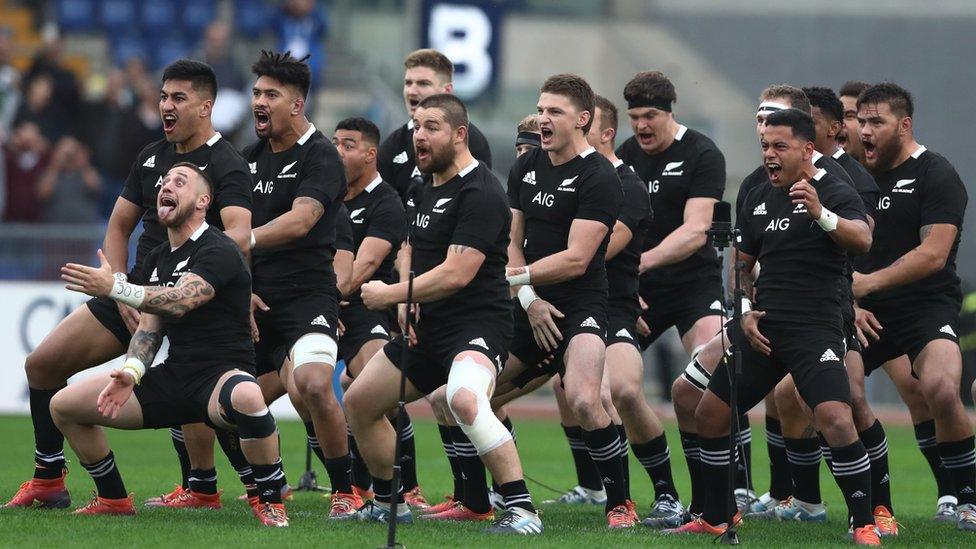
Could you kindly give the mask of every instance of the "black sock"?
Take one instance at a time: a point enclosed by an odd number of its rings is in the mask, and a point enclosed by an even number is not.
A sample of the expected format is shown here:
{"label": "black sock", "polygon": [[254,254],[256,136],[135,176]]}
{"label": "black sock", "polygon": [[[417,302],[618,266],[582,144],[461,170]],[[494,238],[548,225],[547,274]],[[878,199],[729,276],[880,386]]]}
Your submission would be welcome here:
{"label": "black sock", "polygon": [[181,428],[170,428],[172,444],[180,462],[181,476],[181,485],[184,490],[189,490],[189,478],[191,466],[187,449],[184,442],[183,433]]}
{"label": "black sock", "polygon": [[971,504],[976,504],[976,438],[971,436],[961,440],[949,442],[939,442],[938,447],[943,463],[951,477],[957,493],[958,505]]}
{"label": "black sock", "polygon": [[821,448],[821,452],[823,460],[828,466],[829,470],[833,471],[833,459],[831,449],[830,447],[820,432],[817,432],[816,435]]}
{"label": "black sock", "polygon": [[769,493],[772,498],[779,501],[786,500],[792,493],[792,482],[785,445],[779,420],[767,415],[765,419],[765,424],[767,443],[767,450],[770,466],[770,486]]}
{"label": "black sock", "polygon": [[536,512],[526,485],[524,480],[518,480],[499,485],[498,489],[498,493],[502,495],[504,499],[506,508],[519,507],[533,513]]}
{"label": "black sock", "polygon": [[254,474],[257,494],[261,503],[282,503],[281,489],[281,485],[283,477],[280,460],[271,464],[254,464],[251,466]]}
{"label": "black sock", "polygon": [[751,452],[752,434],[749,419],[747,414],[741,414],[739,417],[739,453],[737,461],[736,481],[735,488],[753,490],[751,470]]}
{"label": "black sock", "polygon": [[354,486],[364,491],[368,491],[372,486],[372,478],[364,460],[359,453],[358,447],[356,440],[351,431],[347,427],[347,438],[352,460],[352,482]]}
{"label": "black sock", "polygon": [[935,434],[935,420],[928,420],[914,425],[916,439],[920,451],[926,459],[937,485],[938,496],[941,498],[947,496],[956,496],[956,491],[952,478],[943,464],[938,447]]}
{"label": "black sock", "polygon": [[416,459],[416,447],[414,435],[414,428],[412,422],[404,410],[405,422],[404,429],[401,438],[401,451],[402,449],[401,471],[402,485],[405,492],[409,492],[418,486]]}
{"label": "black sock", "polygon": [[215,467],[207,470],[191,469],[189,477],[189,489],[197,493],[212,495],[217,494],[217,473]]}
{"label": "black sock", "polygon": [[517,444],[517,438],[516,431],[514,425],[509,417],[507,416],[501,421],[503,425],[509,432],[512,437],[513,442]]}
{"label": "black sock", "polygon": [[453,478],[453,494],[452,496],[455,501],[460,501],[463,499],[464,489],[462,474],[459,462],[455,452],[450,427],[442,425],[438,425],[439,434],[442,441],[442,445],[450,465]]}
{"label": "black sock", "polygon": [[351,471],[352,467],[352,460],[351,455],[347,453],[346,455],[335,458],[324,458],[324,466],[329,477],[331,486],[333,493],[339,493],[348,494],[352,493]]}
{"label": "black sock", "polygon": [[127,497],[127,493],[114,459],[114,454],[110,451],[107,456],[91,464],[86,464],[82,463],[82,465],[91,476],[95,482],[98,496],[108,499],[122,499]]}
{"label": "black sock", "polygon": [[[392,506],[393,494],[392,483],[392,479],[381,479],[374,476],[372,482],[374,488],[375,500],[379,503],[383,503]],[[397,504],[403,503],[402,489],[397,494]]]}
{"label": "black sock", "polygon": [[306,433],[307,442],[315,456],[319,459],[321,463],[325,464],[326,459],[318,441],[314,428],[314,424],[311,422],[304,422]]}
{"label": "black sock", "polygon": [[29,396],[31,416],[34,429],[35,445],[35,461],[34,478],[43,479],[52,479],[61,477],[66,464],[63,452],[64,438],[62,434],[55,425],[50,412],[50,402],[53,397],[62,387],[54,389],[29,389]]}
{"label": "black sock", "polygon": [[729,485],[729,466],[731,458],[728,436],[716,438],[699,437],[702,476],[704,484],[707,488],[703,493],[704,501],[702,519],[711,525],[716,526],[728,522],[735,506],[732,489]]}
{"label": "black sock", "polygon": [[673,480],[670,459],[670,452],[666,438],[666,434],[662,433],[660,436],[642,444],[632,444],[634,455],[645,469],[650,478],[654,488],[656,499],[667,493],[678,500],[678,496]]}
{"label": "black sock", "polygon": [[805,503],[814,504],[822,503],[819,479],[819,473],[822,454],[819,440],[815,438],[784,438],[792,481],[792,495],[797,499]]}
{"label": "black sock", "polygon": [[689,472],[691,487],[691,501],[688,507],[689,512],[693,514],[701,514],[703,510],[705,492],[701,466],[699,438],[697,434],[683,431],[679,431],[681,443]]}
{"label": "black sock", "polygon": [[871,480],[870,461],[863,444],[859,439],[845,447],[831,447],[832,461],[831,465],[834,477],[844,497],[848,507],[848,513],[851,518],[851,526],[855,529],[874,523],[871,494]]}
{"label": "black sock", "polygon": [[474,445],[459,426],[450,427],[455,452],[461,468],[463,481],[463,504],[470,510],[477,513],[487,513],[491,508],[488,496],[488,489],[485,468]]}
{"label": "black sock", "polygon": [[606,427],[590,431],[583,429],[583,438],[591,458],[599,471],[607,497],[605,510],[608,512],[617,506],[625,504],[630,498],[624,480],[619,448],[620,440],[614,425],[610,422]]}
{"label": "black sock", "polygon": [[592,459],[583,438],[583,431],[581,427],[577,426],[568,427],[564,425],[562,427],[570,448],[573,461],[576,471],[578,485],[584,488],[595,491],[600,491],[604,489],[601,479],[600,473]]}
{"label": "black sock", "polygon": [[623,469],[625,486],[628,494],[630,493],[629,450],[629,446],[625,428],[622,424],[615,424],[620,442],[620,450],[621,464]]}
{"label": "black sock", "polygon": [[867,451],[871,465],[872,497],[872,507],[883,506],[893,513],[890,486],[888,448],[885,432],[880,422],[876,420],[873,425],[864,431],[860,432],[859,436]]}
{"label": "black sock", "polygon": [[[239,476],[241,483],[248,487],[252,487],[256,486],[254,478],[254,471],[244,455],[240,445],[239,435],[235,432],[222,429],[215,429],[215,433],[216,439],[226,457]],[[256,495],[256,493],[252,493],[249,495]]]}

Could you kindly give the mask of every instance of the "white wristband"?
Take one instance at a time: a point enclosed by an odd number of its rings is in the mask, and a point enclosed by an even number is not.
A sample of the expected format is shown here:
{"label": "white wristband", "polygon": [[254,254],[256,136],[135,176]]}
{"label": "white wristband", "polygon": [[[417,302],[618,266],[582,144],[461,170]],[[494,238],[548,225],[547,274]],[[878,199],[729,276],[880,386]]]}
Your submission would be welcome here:
{"label": "white wristband", "polygon": [[524,269],[525,269],[524,273],[507,277],[510,286],[526,285],[530,283],[530,276],[529,267],[525,265]]}
{"label": "white wristband", "polygon": [[820,218],[815,221],[817,222],[825,232],[831,232],[837,229],[839,219],[837,215],[829,210],[825,207],[822,207],[822,212]]}
{"label": "white wristband", "polygon": [[116,272],[113,276],[115,277],[116,281],[127,282],[127,274],[120,272]]}
{"label": "white wristband", "polygon": [[540,299],[531,285],[523,285],[517,293],[518,298],[521,305],[526,311],[534,300]]}
{"label": "white wristband", "polygon": [[255,235],[253,229],[250,233],[250,248],[252,249],[254,248],[256,244],[256,240]]}
{"label": "white wristband", "polygon": [[146,368],[143,362],[139,359],[135,357],[128,357],[124,363],[121,371],[131,374],[136,384],[139,384],[146,371]]}
{"label": "white wristband", "polygon": [[137,309],[143,303],[145,295],[145,291],[143,286],[132,284],[117,278],[108,297],[114,300],[125,304]]}
{"label": "white wristband", "polygon": [[752,305],[751,301],[747,298],[743,297],[741,300],[742,314],[744,314],[751,311],[752,309]]}

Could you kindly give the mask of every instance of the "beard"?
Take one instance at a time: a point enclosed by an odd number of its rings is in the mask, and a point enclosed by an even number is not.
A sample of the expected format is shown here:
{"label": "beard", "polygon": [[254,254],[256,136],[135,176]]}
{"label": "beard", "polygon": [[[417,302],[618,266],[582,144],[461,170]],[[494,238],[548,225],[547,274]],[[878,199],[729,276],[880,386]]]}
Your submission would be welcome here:
{"label": "beard", "polygon": [[424,174],[429,174],[440,173],[450,168],[453,163],[455,158],[455,154],[452,146],[449,144],[441,148],[431,148],[430,153],[430,158],[424,166],[418,166]]}
{"label": "beard", "polygon": [[896,138],[892,138],[886,143],[882,145],[876,145],[875,150],[876,157],[871,172],[877,174],[883,173],[894,167],[894,163],[900,154],[901,150],[901,146],[899,142]]}

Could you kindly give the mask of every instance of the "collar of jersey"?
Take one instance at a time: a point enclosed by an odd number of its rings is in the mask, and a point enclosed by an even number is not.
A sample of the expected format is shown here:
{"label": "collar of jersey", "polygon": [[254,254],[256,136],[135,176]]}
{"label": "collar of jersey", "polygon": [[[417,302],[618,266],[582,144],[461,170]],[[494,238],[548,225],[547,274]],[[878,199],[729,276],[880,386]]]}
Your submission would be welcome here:
{"label": "collar of jersey", "polygon": [[211,147],[219,141],[222,137],[222,136],[220,132],[216,132],[205,144]]}
{"label": "collar of jersey", "polygon": [[477,159],[474,159],[473,162],[458,172],[457,176],[462,178],[466,176],[478,166],[479,162]]}
{"label": "collar of jersey", "polygon": [[[198,240],[198,239],[209,227],[209,225],[205,220],[200,227],[190,236],[189,240],[194,241]],[[183,245],[176,247],[171,247],[171,251],[174,251]]]}
{"label": "collar of jersey", "polygon": [[823,156],[823,154],[818,151],[814,150],[812,157],[812,163],[816,164]]}
{"label": "collar of jersey", "polygon": [[813,177],[814,180],[819,181],[820,181],[823,176],[827,173],[825,169],[822,168],[821,167]]}
{"label": "collar of jersey", "polygon": [[911,155],[911,157],[917,159],[927,150],[925,146],[921,145],[919,145],[918,149],[915,150]]}
{"label": "collar of jersey", "polygon": [[376,177],[363,189],[368,193],[370,193],[383,181],[381,175],[377,173]]}
{"label": "collar of jersey", "polygon": [[584,158],[593,153],[596,152],[594,147],[590,146],[590,147],[580,153],[579,152],[579,157]]}
{"label": "collar of jersey", "polygon": [[837,159],[839,159],[845,152],[843,148],[839,146],[832,156],[832,158]]}
{"label": "collar of jersey", "polygon": [[413,130],[414,128],[414,124],[413,119],[410,119],[406,124],[407,131],[408,130]]}
{"label": "collar of jersey", "polygon": [[618,158],[613,164],[614,169],[615,168],[618,168],[625,163],[624,162],[623,160]]}
{"label": "collar of jersey", "polygon": [[313,135],[317,128],[311,122],[308,129],[297,142],[300,146],[305,144],[308,139]]}
{"label": "collar of jersey", "polygon": [[676,141],[680,141],[683,137],[687,131],[688,129],[686,126],[679,124],[678,129],[676,133],[674,138]]}

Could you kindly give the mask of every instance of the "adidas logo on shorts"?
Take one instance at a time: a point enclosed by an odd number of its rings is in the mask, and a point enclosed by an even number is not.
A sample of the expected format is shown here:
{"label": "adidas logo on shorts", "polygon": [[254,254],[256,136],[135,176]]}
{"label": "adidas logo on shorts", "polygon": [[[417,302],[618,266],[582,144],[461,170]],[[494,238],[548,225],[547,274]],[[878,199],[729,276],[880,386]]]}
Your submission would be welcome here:
{"label": "adidas logo on shorts", "polygon": [[754,209],[753,214],[754,216],[761,215],[766,215],[767,213],[766,206],[765,202],[763,202]]}
{"label": "adidas logo on shorts", "polygon": [[389,335],[387,331],[380,325],[375,325],[372,329],[370,333],[375,334],[379,334],[384,336],[388,336]]}
{"label": "adidas logo on shorts", "polygon": [[586,327],[599,329],[600,327],[594,319],[593,317],[588,317],[579,325],[582,327]]}
{"label": "adidas logo on shorts", "polygon": [[832,350],[828,348],[822,355],[820,358],[820,362],[835,361],[841,361],[838,357]]}
{"label": "adidas logo on shorts", "polygon": [[633,336],[625,329],[621,329],[614,335],[617,337],[624,337],[629,339],[633,339]]}
{"label": "adidas logo on shorts", "polygon": [[957,336],[951,326],[947,324],[947,325],[944,326],[940,328],[939,332],[947,334],[953,337],[957,337]]}
{"label": "adidas logo on shorts", "polygon": [[403,151],[394,157],[392,161],[396,164],[403,164],[407,162],[408,160],[408,156],[406,151]]}
{"label": "adidas logo on shorts", "polygon": [[531,185],[536,185],[536,179],[535,172],[534,170],[525,174],[521,182]]}
{"label": "adidas logo on shorts", "polygon": [[318,315],[315,319],[311,321],[310,325],[315,325],[324,326],[330,329],[330,325],[323,315]]}
{"label": "adidas logo on shorts", "polygon": [[486,341],[483,338],[479,337],[469,341],[469,344],[481,347],[487,350],[488,348]]}

